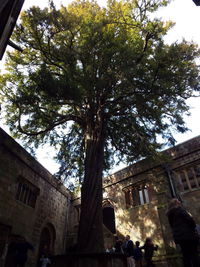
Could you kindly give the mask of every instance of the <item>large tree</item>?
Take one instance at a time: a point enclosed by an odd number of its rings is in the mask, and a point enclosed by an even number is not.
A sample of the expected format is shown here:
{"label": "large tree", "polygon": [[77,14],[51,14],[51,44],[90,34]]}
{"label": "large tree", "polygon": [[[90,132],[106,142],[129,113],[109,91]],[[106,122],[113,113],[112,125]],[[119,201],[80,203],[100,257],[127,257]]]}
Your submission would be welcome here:
{"label": "large tree", "polygon": [[182,116],[183,112],[188,112],[188,107],[185,102],[195,92],[199,92],[199,78],[198,67],[195,63],[195,59],[199,56],[198,48],[194,44],[183,41],[169,45],[165,44],[163,38],[172,26],[172,22],[164,23],[159,19],[155,19],[152,15],[159,7],[167,5],[168,1],[164,0],[127,0],[121,1],[109,0],[105,9],[101,7],[95,2],[78,0],[66,7],[62,6],[58,11],[51,2],[49,7],[42,10],[34,6],[22,14],[21,21],[12,37],[17,44],[23,48],[23,53],[16,51],[9,53],[7,63],[8,73],[1,77],[1,90],[7,115],[6,119],[15,137],[19,137],[36,146],[47,142],[56,147],[57,152],[57,158],[61,164],[60,176],[83,177],[81,200],[81,215],[78,239],[78,246],[80,251],[91,252],[98,252],[103,250],[102,217],[102,172],[110,166],[115,158],[132,162],[139,158],[153,155],[156,150],[161,148],[161,144],[157,140],[158,134],[167,142],[173,143],[173,131],[185,132],[186,128]]}

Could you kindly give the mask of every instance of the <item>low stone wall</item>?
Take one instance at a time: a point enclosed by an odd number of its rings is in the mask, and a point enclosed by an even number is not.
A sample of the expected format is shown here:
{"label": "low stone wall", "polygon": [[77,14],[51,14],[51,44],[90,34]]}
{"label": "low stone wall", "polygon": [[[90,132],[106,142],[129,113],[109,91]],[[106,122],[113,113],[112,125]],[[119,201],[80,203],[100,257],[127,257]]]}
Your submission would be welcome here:
{"label": "low stone wall", "polygon": [[127,267],[127,263],[125,255],[117,254],[102,253],[98,254],[79,254],[77,253],[75,254],[60,255],[53,257],[51,267]]}

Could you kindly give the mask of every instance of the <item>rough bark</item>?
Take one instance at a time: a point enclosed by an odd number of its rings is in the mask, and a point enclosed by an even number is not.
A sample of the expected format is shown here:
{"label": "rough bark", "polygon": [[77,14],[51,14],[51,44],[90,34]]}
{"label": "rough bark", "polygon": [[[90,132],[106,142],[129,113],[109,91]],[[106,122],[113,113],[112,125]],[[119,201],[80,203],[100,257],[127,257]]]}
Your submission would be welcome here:
{"label": "rough bark", "polygon": [[105,135],[102,123],[101,123],[96,127],[89,126],[86,132],[86,144],[85,167],[85,172],[84,181],[82,186],[81,197],[81,215],[79,228],[78,241],[78,248],[80,252],[98,253],[103,251],[104,247],[103,242],[102,213],[102,177],[104,154],[104,149]]}

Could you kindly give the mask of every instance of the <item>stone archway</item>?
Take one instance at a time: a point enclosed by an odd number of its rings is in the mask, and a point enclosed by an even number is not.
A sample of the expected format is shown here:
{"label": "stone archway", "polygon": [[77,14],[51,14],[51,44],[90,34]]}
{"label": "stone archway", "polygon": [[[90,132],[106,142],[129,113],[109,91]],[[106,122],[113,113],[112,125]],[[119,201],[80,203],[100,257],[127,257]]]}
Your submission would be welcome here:
{"label": "stone archway", "polygon": [[106,201],[103,205],[103,224],[108,228],[111,233],[115,234],[116,232],[115,219],[115,215],[114,208],[112,204],[110,202]]}
{"label": "stone archway", "polygon": [[53,225],[49,223],[43,227],[43,228],[41,232],[40,239],[38,255],[38,260],[39,260],[42,254],[53,255],[54,253],[54,245],[56,237],[55,229]]}

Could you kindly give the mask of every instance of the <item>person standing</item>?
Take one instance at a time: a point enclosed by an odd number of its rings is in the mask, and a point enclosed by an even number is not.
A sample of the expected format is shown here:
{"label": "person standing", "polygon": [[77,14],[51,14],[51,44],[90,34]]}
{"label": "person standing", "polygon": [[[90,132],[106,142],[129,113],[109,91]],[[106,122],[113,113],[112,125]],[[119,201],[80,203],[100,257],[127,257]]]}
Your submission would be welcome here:
{"label": "person standing", "polygon": [[114,248],[115,246],[115,253],[123,253],[122,247],[123,243],[121,239],[119,239],[116,235],[116,240],[115,244]]}
{"label": "person standing", "polygon": [[19,236],[16,243],[15,248],[16,253],[15,256],[15,267],[25,267],[26,262],[28,257],[28,250],[34,250],[33,246],[28,242],[26,240],[24,237]]}
{"label": "person standing", "polygon": [[140,242],[138,241],[135,242],[134,255],[135,263],[136,267],[142,267],[142,260],[143,256],[140,246]]}
{"label": "person standing", "polygon": [[127,260],[127,267],[135,267],[135,261],[133,257],[134,255],[134,245],[132,240],[130,240],[130,236],[128,234],[125,238],[125,242],[123,248],[125,256],[126,254]]}
{"label": "person standing", "polygon": [[51,262],[47,255],[42,255],[42,257],[40,259],[41,263],[41,267],[46,267],[51,264]]}
{"label": "person standing", "polygon": [[183,257],[183,259],[184,267],[200,267],[198,256],[198,246],[199,238],[196,229],[196,224],[194,220],[190,214],[182,207],[181,202],[177,199],[172,199],[169,204],[167,213],[166,214],[168,218],[169,223],[172,230],[173,236],[175,243],[180,245],[181,250]]}
{"label": "person standing", "polygon": [[155,266],[152,260],[154,252],[155,251],[157,251],[158,247],[157,245],[154,245],[151,238],[146,238],[145,244],[139,249],[144,249],[144,258],[146,263],[146,267],[151,267]]}

